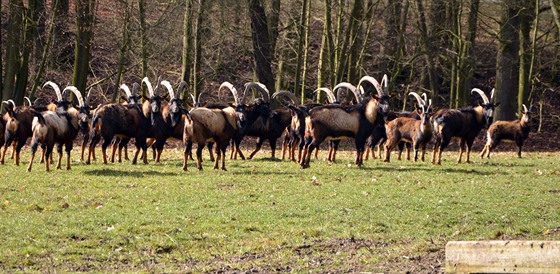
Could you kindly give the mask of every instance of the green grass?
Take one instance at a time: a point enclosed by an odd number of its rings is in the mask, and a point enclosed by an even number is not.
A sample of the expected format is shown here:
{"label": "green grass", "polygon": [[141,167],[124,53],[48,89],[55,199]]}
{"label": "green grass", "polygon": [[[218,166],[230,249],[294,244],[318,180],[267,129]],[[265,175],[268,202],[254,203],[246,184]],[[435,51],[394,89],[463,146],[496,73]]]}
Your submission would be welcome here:
{"label": "green grass", "polygon": [[560,240],[560,184],[559,153],[526,152],[523,159],[514,158],[514,152],[496,153],[491,160],[474,159],[474,164],[455,164],[456,151],[444,154],[443,166],[394,160],[390,163],[369,160],[362,169],[353,166],[353,152],[341,152],[335,165],[319,160],[312,161],[310,169],[302,170],[294,163],[262,159],[270,152],[260,152],[254,160],[225,162],[229,171],[212,170],[210,161],[204,161],[204,172],[196,171],[192,161],[187,172],[181,170],[180,152],[167,148],[161,164],[133,165],[129,163],[101,165],[98,161],[89,166],[73,161],[71,171],[59,170],[45,173],[44,166],[37,163],[31,173],[25,172],[29,154],[24,154],[22,166],[16,167],[10,160],[0,168],[0,272],[93,271],[103,272],[142,271],[171,272],[242,271],[255,270],[267,272],[283,271],[370,271],[383,272],[406,271],[420,272],[443,271],[445,242],[452,240],[522,239],[531,240]]}

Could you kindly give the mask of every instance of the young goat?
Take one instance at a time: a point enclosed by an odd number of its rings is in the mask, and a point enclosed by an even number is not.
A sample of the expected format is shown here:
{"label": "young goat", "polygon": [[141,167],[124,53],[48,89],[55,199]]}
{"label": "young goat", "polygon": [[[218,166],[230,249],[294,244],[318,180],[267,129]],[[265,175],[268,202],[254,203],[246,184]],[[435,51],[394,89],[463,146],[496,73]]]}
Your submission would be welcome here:
{"label": "young goat", "polygon": [[402,141],[409,143],[412,143],[414,150],[414,161],[417,162],[419,149],[422,149],[422,153],[421,160],[424,161],[425,152],[427,143],[432,139],[432,126],[430,120],[430,115],[429,110],[431,106],[431,99],[430,102],[427,106],[423,104],[420,105],[421,110],[420,114],[420,120],[413,117],[398,117],[393,120],[388,122],[385,124],[387,140],[385,144],[385,156],[384,161],[389,163],[391,150]]}
{"label": "young goat", "polygon": [[466,144],[466,162],[470,164],[470,153],[473,142],[482,129],[491,125],[493,120],[493,116],[494,108],[499,106],[500,103],[493,103],[493,96],[494,90],[492,90],[490,100],[479,88],[473,88],[471,93],[476,92],[483,98],[483,104],[473,108],[472,107],[459,110],[453,109],[441,109],[433,115],[433,128],[435,141],[432,158],[432,163],[440,165],[442,152],[447,146],[453,137],[460,137],[460,151],[457,163],[460,163]]}
{"label": "young goat", "polygon": [[[67,111],[61,112],[46,111],[42,113],[34,112],[34,117],[32,125],[32,130],[33,134],[31,144],[31,158],[27,170],[29,173],[32,169],[33,161],[39,144],[43,149],[45,168],[47,172],[50,171],[49,164],[49,159],[55,144],[57,144],[57,150],[59,155],[58,160],[57,169],[61,169],[62,153],[62,147],[64,144],[67,157],[66,162],[66,169],[70,170],[70,153],[72,149],[74,141],[78,134],[81,117],[80,109],[70,108]],[[63,95],[69,91],[73,92],[78,99],[80,108],[84,107],[81,94],[74,86],[67,86],[62,93]]]}
{"label": "young goat", "polygon": [[522,116],[520,120],[512,121],[497,121],[490,126],[487,131],[487,141],[480,155],[481,159],[485,157],[489,158],[491,150],[497,146],[502,140],[510,140],[515,142],[518,147],[518,157],[521,158],[521,154],[523,143],[528,137],[531,127],[531,109],[529,109],[523,104]]}

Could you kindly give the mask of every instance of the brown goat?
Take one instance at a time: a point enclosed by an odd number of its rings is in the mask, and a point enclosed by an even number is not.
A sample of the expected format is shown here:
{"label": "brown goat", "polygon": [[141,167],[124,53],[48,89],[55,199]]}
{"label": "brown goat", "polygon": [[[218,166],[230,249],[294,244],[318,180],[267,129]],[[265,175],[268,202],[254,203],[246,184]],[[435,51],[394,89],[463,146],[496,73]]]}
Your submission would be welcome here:
{"label": "brown goat", "polygon": [[28,138],[32,136],[33,109],[27,106],[20,106],[16,107],[12,100],[8,100],[12,102],[6,105],[6,113],[3,118],[6,122],[4,136],[5,142],[0,161],[1,164],[4,164],[8,146],[14,145],[15,158],[14,163],[19,166],[20,158],[20,153]]}
{"label": "brown goat", "polygon": [[238,117],[235,109],[231,107],[221,109],[210,109],[203,107],[191,109],[185,120],[183,141],[185,145],[184,156],[183,170],[187,171],[187,161],[191,152],[193,143],[197,143],[197,149],[196,153],[197,159],[197,168],[202,171],[202,151],[208,140],[216,143],[217,156],[215,157],[214,169],[218,169],[221,159],[221,169],[226,171],[225,162],[225,155],[226,149],[230,141],[238,129]]}
{"label": "brown goat", "polygon": [[[57,169],[61,169],[62,153],[62,147],[64,144],[67,156],[66,163],[66,169],[70,170],[70,153],[73,147],[73,143],[79,132],[80,114],[80,110],[70,107],[67,111],[61,112],[46,111],[42,113],[34,112],[34,117],[32,125],[32,130],[33,134],[31,144],[31,158],[28,166],[27,171],[31,171],[35,154],[39,145],[43,148],[44,160],[46,172],[50,171],[49,165],[50,163],[49,159],[55,144],[57,144],[57,150],[59,155],[58,160]],[[73,92],[77,97],[81,107],[83,107],[83,100],[79,91],[74,86],[69,86],[64,89],[63,94],[68,91]]]}
{"label": "brown goat", "polygon": [[410,117],[398,117],[393,120],[388,122],[385,124],[386,130],[387,140],[385,144],[385,162],[390,162],[390,152],[402,141],[409,143],[412,143],[414,150],[414,161],[417,162],[419,149],[422,150],[421,160],[424,162],[426,146],[432,138],[432,126],[430,120],[430,114],[428,110],[430,108],[431,102],[430,105],[426,106],[422,104],[421,106],[420,120]]}
{"label": "brown goat", "polygon": [[523,143],[528,137],[532,123],[531,122],[531,110],[529,109],[523,104],[522,116],[520,120],[510,121],[496,121],[487,129],[487,141],[480,155],[481,159],[485,157],[489,158],[491,150],[497,146],[502,140],[510,140],[515,142],[518,147],[518,157],[521,158],[521,154]]}

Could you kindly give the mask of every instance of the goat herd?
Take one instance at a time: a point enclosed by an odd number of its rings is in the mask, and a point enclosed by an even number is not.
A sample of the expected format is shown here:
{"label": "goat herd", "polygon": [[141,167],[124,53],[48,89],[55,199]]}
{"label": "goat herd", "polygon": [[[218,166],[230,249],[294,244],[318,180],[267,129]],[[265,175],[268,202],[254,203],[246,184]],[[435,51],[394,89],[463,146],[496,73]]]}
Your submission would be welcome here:
{"label": "goat herd", "polygon": [[[226,148],[231,142],[232,150],[231,158],[245,158],[239,147],[244,136],[258,137],[256,148],[250,155],[250,160],[260,148],[265,140],[269,140],[274,158],[277,139],[284,135],[282,160],[288,150],[289,159],[296,161],[304,168],[309,167],[311,157],[324,140],[329,140],[329,161],[335,161],[340,139],[353,138],[357,154],[355,164],[362,166],[366,147],[372,150],[378,144],[384,144],[386,162],[390,161],[390,153],[395,147],[399,147],[399,159],[405,145],[414,149],[414,160],[418,160],[418,152],[422,151],[421,158],[424,162],[426,146],[431,140],[435,141],[431,163],[441,165],[441,155],[453,136],[460,138],[459,163],[466,148],[466,161],[470,162],[469,155],[475,138],[483,128],[487,128],[487,141],[480,157],[489,157],[490,151],[504,139],[514,140],[518,147],[518,157],[521,157],[521,149],[530,129],[530,110],[524,105],[523,117],[517,121],[499,121],[492,124],[494,108],[500,103],[493,103],[493,90],[489,99],[483,91],[474,87],[471,92],[479,95],[483,101],[479,106],[460,109],[440,109],[434,113],[431,102],[425,94],[409,93],[418,101],[413,112],[390,112],[387,87],[388,79],[386,74],[380,83],[370,75],[362,77],[357,86],[345,82],[337,85],[331,90],[327,88],[319,88],[315,92],[325,92],[328,102],[324,104],[302,104],[291,92],[279,91],[270,96],[266,86],[257,82],[246,83],[242,94],[229,82],[222,83],[218,90],[227,89],[233,94],[234,103],[201,106],[198,98],[193,97],[193,105],[187,109],[180,96],[186,84],[183,80],[175,91],[169,82],[158,79],[155,89],[146,77],[140,84],[134,83],[131,91],[125,83],[120,87],[126,94],[126,103],[103,104],[94,109],[89,106],[89,93],[85,100],[77,88],[69,86],[62,90],[53,82],[46,82],[42,88],[51,87],[56,93],[57,101],[46,106],[32,106],[30,99],[28,105],[18,106],[11,100],[1,102],[6,113],[0,121],[0,147],[4,146],[0,161],[3,165],[7,148],[12,145],[15,164],[19,165],[21,149],[30,137],[31,156],[27,171],[31,171],[37,148],[42,147],[42,159],[48,172],[54,146],[57,145],[58,157],[57,169],[61,168],[63,145],[66,152],[66,169],[70,169],[70,153],[79,132],[84,133],[81,158],[88,165],[95,156],[95,146],[103,138],[102,149],[103,164],[107,163],[107,148],[113,141],[112,162],[118,148],[120,161],[121,149],[134,137],[136,149],[131,163],[136,164],[141,149],[141,160],[147,164],[147,146],[153,147],[155,161],[159,162],[166,140],[170,138],[183,140],[184,148],[183,170],[187,170],[187,161],[191,158],[192,144],[197,143],[196,166],[201,171],[202,150],[208,144],[210,160],[214,162],[214,169],[225,169]],[[350,90],[353,98],[352,104],[340,104],[335,92],[344,88]],[[254,88],[263,96],[250,103],[246,103],[248,94]],[[283,107],[270,109],[270,99],[281,100]],[[142,84],[146,86],[149,97],[141,97],[138,92]],[[163,85],[169,94],[166,104],[162,103],[164,96],[159,92]],[[71,91],[79,104],[75,107],[67,100]],[[87,146],[89,151],[85,160],[84,151]],[[217,156],[212,155],[214,145]]]}

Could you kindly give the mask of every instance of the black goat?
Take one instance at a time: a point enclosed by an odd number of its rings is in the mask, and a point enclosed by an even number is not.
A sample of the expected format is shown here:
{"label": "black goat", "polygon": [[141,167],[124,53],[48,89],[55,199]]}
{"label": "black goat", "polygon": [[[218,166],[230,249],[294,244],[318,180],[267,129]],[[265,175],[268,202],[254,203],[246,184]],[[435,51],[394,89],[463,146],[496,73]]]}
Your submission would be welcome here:
{"label": "black goat", "polygon": [[310,111],[310,115],[306,119],[306,143],[302,158],[301,167],[305,168],[309,167],[309,163],[312,152],[317,147],[327,138],[354,138],[356,150],[356,159],[355,163],[360,167],[363,163],[363,158],[365,141],[379,121],[378,116],[385,116],[389,111],[389,98],[386,94],[387,84],[387,77],[384,76],[382,83],[386,83],[383,90],[381,86],[373,77],[366,76],[362,78],[358,86],[360,86],[363,81],[367,81],[374,85],[377,91],[377,96],[372,96],[368,101],[349,106],[332,106],[332,105],[314,108]]}
{"label": "black goat", "polygon": [[500,103],[493,103],[493,98],[494,90],[492,90],[490,100],[479,88],[473,88],[471,93],[476,92],[483,98],[483,104],[475,107],[464,108],[459,110],[455,109],[440,109],[434,114],[432,119],[433,123],[434,137],[435,141],[432,158],[432,163],[441,165],[441,156],[443,151],[449,143],[453,136],[460,138],[460,152],[456,163],[460,163],[464,151],[466,146],[466,162],[470,164],[470,152],[475,139],[483,128],[486,128],[492,124],[494,108],[498,107]]}

